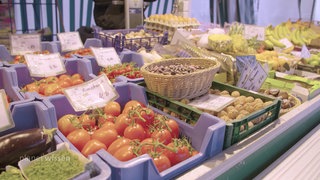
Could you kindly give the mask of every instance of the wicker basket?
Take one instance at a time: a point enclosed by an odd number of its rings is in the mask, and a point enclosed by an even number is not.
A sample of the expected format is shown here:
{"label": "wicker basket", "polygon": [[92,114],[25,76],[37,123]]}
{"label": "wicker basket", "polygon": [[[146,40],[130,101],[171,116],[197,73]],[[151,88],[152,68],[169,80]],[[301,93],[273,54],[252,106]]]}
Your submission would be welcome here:
{"label": "wicker basket", "polygon": [[[214,59],[196,58],[175,58],[156,62],[142,66],[141,69],[147,88],[161,95],[171,98],[175,100],[179,100],[184,98],[189,99],[197,97],[202,95],[208,92],[211,87],[214,76],[220,68],[220,64],[218,60]],[[158,66],[162,65],[165,66],[173,64],[177,63],[186,64],[200,65],[206,68],[188,74],[182,75],[166,75],[155,73],[150,72],[145,69],[148,67]]]}

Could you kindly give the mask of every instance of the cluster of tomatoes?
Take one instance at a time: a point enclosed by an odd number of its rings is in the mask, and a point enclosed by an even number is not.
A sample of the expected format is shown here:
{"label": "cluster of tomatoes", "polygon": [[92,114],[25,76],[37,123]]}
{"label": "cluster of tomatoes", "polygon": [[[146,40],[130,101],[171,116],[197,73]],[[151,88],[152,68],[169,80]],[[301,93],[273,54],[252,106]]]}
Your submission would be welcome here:
{"label": "cluster of tomatoes", "polygon": [[126,63],[118,64],[101,69],[101,70],[99,73],[99,75],[103,73],[106,74],[106,75],[111,82],[114,82],[116,77],[122,75],[130,79],[142,78],[143,77],[141,72],[134,62],[130,62],[132,63]]}
{"label": "cluster of tomatoes", "polygon": [[[13,60],[12,64],[17,64],[22,63],[26,64],[26,61],[23,55],[17,55]],[[49,54],[51,53],[47,50],[43,50],[45,51],[38,51],[32,53],[34,54]]]}
{"label": "cluster of tomatoes", "polygon": [[24,92],[36,92],[41,95],[48,96],[54,95],[57,94],[63,94],[63,89],[69,87],[80,84],[84,83],[84,78],[78,73],[72,74],[74,75],[63,74],[59,76],[52,76],[41,79],[37,81],[33,81],[33,82],[26,85],[21,89]]}
{"label": "cluster of tomatoes", "polygon": [[58,119],[58,128],[77,149],[85,156],[96,153],[99,149],[104,149],[120,161],[127,161],[146,153],[151,156],[155,165],[160,172],[176,164],[181,162],[198,153],[190,144],[186,137],[179,137],[180,132],[179,127],[176,121],[154,112],[154,111],[138,101],[132,100],[127,102],[122,111],[119,103],[113,101],[106,104],[105,107],[87,112],[80,115],[67,114]]}
{"label": "cluster of tomatoes", "polygon": [[93,56],[93,53],[91,49],[89,48],[83,48],[81,49],[75,50],[68,53],[63,56],[66,58],[71,58],[73,54],[74,55],[88,56],[87,55]]}

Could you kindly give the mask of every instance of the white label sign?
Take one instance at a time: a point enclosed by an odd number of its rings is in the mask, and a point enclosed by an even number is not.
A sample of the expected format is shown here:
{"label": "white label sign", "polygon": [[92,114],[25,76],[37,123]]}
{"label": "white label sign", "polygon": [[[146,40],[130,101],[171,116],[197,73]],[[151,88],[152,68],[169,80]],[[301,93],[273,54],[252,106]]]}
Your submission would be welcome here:
{"label": "white label sign", "polygon": [[103,107],[106,103],[115,99],[119,96],[112,84],[106,76],[104,73],[96,78],[84,83],[83,84],[64,89],[64,93],[67,97],[71,103],[75,111],[84,111],[89,110],[95,108]]}
{"label": "white label sign", "polygon": [[5,89],[0,89],[0,115],[1,113],[0,120],[0,132],[4,131],[11,128],[15,126],[11,114],[7,100],[6,94],[4,90]]}
{"label": "white label sign", "polygon": [[250,25],[245,25],[244,34],[245,38],[248,39],[252,38],[256,36],[257,36],[257,40],[259,40],[264,41],[265,39],[265,27]]}
{"label": "white label sign", "polygon": [[14,34],[10,35],[11,55],[23,55],[27,53],[33,53],[31,52],[41,51],[41,35],[39,34]]}
{"label": "white label sign", "polygon": [[267,77],[267,74],[261,64],[256,61],[255,56],[237,56],[236,59],[237,68],[240,73],[240,78],[237,83],[237,87],[243,88],[248,90],[257,91],[258,91],[263,83]]}
{"label": "white label sign", "polygon": [[290,47],[294,46],[291,41],[286,38],[281,39],[279,41],[286,46],[285,47],[284,49],[290,48]]}
{"label": "white label sign", "polygon": [[117,53],[113,47],[107,48],[101,48],[91,47],[91,49],[94,55],[99,66],[104,67],[111,66],[117,64],[121,64],[121,61]]}
{"label": "white label sign", "polygon": [[235,99],[234,97],[228,96],[222,96],[211,94],[207,94],[192,101],[187,105],[190,105],[200,109],[208,110],[216,112],[222,111],[221,110],[232,103]]}
{"label": "white label sign", "polygon": [[301,58],[305,58],[306,59],[311,57],[311,53],[310,52],[306,46],[307,45],[303,45],[301,51]]}
{"label": "white label sign", "polygon": [[62,33],[58,33],[57,35],[61,44],[61,51],[64,52],[76,50],[83,48],[84,48],[84,46],[80,38],[79,32],[66,32]]}
{"label": "white label sign", "polygon": [[65,65],[64,67],[63,61],[59,53],[55,53],[53,54],[26,54],[25,57],[26,62],[31,76],[36,77],[42,77],[55,76],[66,72]]}

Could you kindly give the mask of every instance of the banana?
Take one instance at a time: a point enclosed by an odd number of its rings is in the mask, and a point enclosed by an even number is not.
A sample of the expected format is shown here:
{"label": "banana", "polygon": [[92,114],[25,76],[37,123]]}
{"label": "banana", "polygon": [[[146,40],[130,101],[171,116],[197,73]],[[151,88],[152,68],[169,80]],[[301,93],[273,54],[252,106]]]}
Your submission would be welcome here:
{"label": "banana", "polygon": [[285,47],[285,45],[276,39],[271,35],[267,35],[267,39],[271,41],[273,45],[278,47],[283,48]]}
{"label": "banana", "polygon": [[279,39],[287,38],[286,37],[285,33],[286,35],[285,30],[284,28],[286,27],[284,26],[282,22],[281,24],[277,25],[277,32]]}
{"label": "banana", "polygon": [[301,38],[301,31],[299,27],[298,29],[296,29],[292,32],[291,37],[292,42],[296,45],[301,46],[304,44],[303,40]]}
{"label": "banana", "polygon": [[310,44],[312,39],[313,39],[313,38],[309,36],[308,32],[305,30],[304,29],[301,33],[301,38],[306,45]]}
{"label": "banana", "polygon": [[274,45],[273,44],[270,40],[266,39],[264,42],[265,44],[267,49],[273,49]]}
{"label": "banana", "polygon": [[279,31],[279,27],[281,26],[275,26],[273,29],[272,33],[274,38],[278,40],[281,39],[279,32],[280,33]]}
{"label": "banana", "polygon": [[282,23],[283,28],[282,26],[283,29],[284,37],[291,41],[290,37],[291,33],[291,31],[286,24],[287,23]]}
{"label": "banana", "polygon": [[307,30],[303,30],[307,32],[304,33],[310,38],[313,39],[320,38],[320,34],[317,34],[313,29],[309,28],[305,29]]}

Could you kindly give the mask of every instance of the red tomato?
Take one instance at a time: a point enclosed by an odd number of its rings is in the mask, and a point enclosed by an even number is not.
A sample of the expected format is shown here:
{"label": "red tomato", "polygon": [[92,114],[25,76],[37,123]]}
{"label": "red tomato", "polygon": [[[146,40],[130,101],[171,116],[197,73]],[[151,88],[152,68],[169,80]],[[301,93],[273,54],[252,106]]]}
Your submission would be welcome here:
{"label": "red tomato", "polygon": [[132,140],[129,139],[124,137],[121,137],[117,139],[111,143],[107,150],[107,152],[108,152],[112,155],[120,148],[125,145],[129,145]]}
{"label": "red tomato", "polygon": [[25,87],[28,92],[38,92],[39,90],[39,86],[35,83],[37,82],[32,82],[34,83],[27,84]]}
{"label": "red tomato", "polygon": [[101,149],[103,149],[107,150],[107,147],[103,143],[98,140],[94,139],[92,139],[86,143],[81,152],[85,157],[87,157],[91,154],[94,154]]}
{"label": "red tomato", "polygon": [[170,132],[172,136],[172,138],[178,138],[179,136],[180,131],[178,123],[174,120],[172,119],[167,119],[165,122],[167,126],[168,127]]}
{"label": "red tomato", "polygon": [[146,137],[146,133],[142,125],[138,124],[139,123],[136,123],[132,124],[125,128],[124,133],[124,137],[128,138],[129,139],[136,140],[134,139],[141,141],[145,139]]}
{"label": "red tomato", "polygon": [[153,161],[159,172],[161,172],[171,167],[171,163],[168,157],[162,154],[160,154],[160,155],[153,158]]}
{"label": "red tomato", "polygon": [[59,90],[61,87],[56,83],[49,83],[51,84],[47,84],[44,91],[44,95],[46,96],[50,96],[56,94],[57,90]]}
{"label": "red tomato", "polygon": [[114,123],[116,119],[116,118],[115,116],[103,114],[104,115],[100,115],[98,118],[98,122],[97,123],[99,127],[100,125],[100,127],[106,122],[112,122],[114,125]]}
{"label": "red tomato", "polygon": [[112,102],[108,102],[104,107],[104,111],[106,115],[107,114],[115,116],[119,116],[121,112],[121,107],[119,103],[115,101],[110,101]]}
{"label": "red tomato", "polygon": [[72,75],[71,78],[72,80],[79,79],[80,79],[84,80],[82,76],[80,75],[82,74],[76,73]]}
{"label": "red tomato", "polygon": [[76,130],[75,130],[68,134],[67,138],[80,152],[84,146],[91,138],[90,134],[85,130],[83,129],[78,129]]}
{"label": "red tomato", "polygon": [[92,135],[92,139],[94,139],[98,140],[103,143],[104,143],[107,148],[108,148],[111,143],[117,139],[118,135],[117,131],[114,129],[108,128],[104,128],[102,129],[101,129],[94,131]]}
{"label": "red tomato", "polygon": [[96,125],[96,121],[94,117],[90,117],[90,115],[88,114],[82,114],[79,116],[79,120],[81,123],[83,128],[89,131],[93,130]]}
{"label": "red tomato", "polygon": [[115,124],[113,122],[107,121],[101,125],[100,128],[101,129],[115,129],[116,131],[115,126]]}
{"label": "red tomato", "polygon": [[128,114],[130,110],[131,110],[137,107],[142,106],[140,107],[145,107],[145,105],[136,100],[131,100],[126,103],[124,108],[123,109],[122,113]]}
{"label": "red tomato", "polygon": [[84,80],[82,79],[72,79],[72,86],[84,83]]}
{"label": "red tomato", "polygon": [[63,74],[59,76],[58,79],[61,80],[70,79],[71,81],[71,76],[67,74]]}
{"label": "red tomato", "polygon": [[161,147],[156,144],[160,142],[156,142],[153,138],[147,138],[142,141],[141,140],[140,146],[141,144],[141,150],[140,148],[139,154],[151,154],[153,152],[159,152],[159,153],[163,151],[163,148]]}
{"label": "red tomato", "polygon": [[170,160],[172,166],[181,162],[191,157],[191,154],[188,147],[184,145],[181,144],[177,146],[175,146],[173,142],[167,145],[167,147],[174,149],[176,149],[176,152],[171,151],[167,149],[163,151],[163,154],[167,156]]}
{"label": "red tomato", "polygon": [[155,115],[152,109],[144,107],[143,107],[132,110],[129,113],[130,116],[132,112],[132,117],[133,117],[135,122],[140,124],[145,128],[152,124],[153,124]]}
{"label": "red tomato", "polygon": [[69,80],[67,79],[62,79],[64,80],[59,80],[58,83],[60,87],[65,88],[72,86],[72,82],[70,78]]}
{"label": "red tomato", "polygon": [[121,161],[127,161],[132,159],[136,157],[138,157],[134,154],[133,149],[135,148],[131,145],[125,145],[121,147],[112,155],[115,157],[115,158]]}
{"label": "red tomato", "polygon": [[61,132],[63,135],[68,136],[69,133],[79,128],[80,123],[78,117],[76,115],[68,114],[66,115],[65,115],[60,118],[59,119],[57,125],[58,123],[58,128]]}
{"label": "red tomato", "polygon": [[40,82],[39,87],[38,93],[44,95],[44,92],[46,88],[47,84],[45,83],[41,83]]}
{"label": "red tomato", "polygon": [[170,132],[168,131],[170,130],[165,129],[161,129],[159,130],[155,130],[151,135],[152,138],[156,139],[160,142],[166,145],[172,142],[172,137]]}
{"label": "red tomato", "polygon": [[53,83],[57,83],[59,81],[58,77],[54,76],[50,76],[50,77],[45,78],[45,82],[49,84]]}
{"label": "red tomato", "polygon": [[116,119],[115,123],[115,127],[117,131],[120,136],[123,136],[123,134],[125,130],[129,125],[132,121],[132,119],[127,116],[129,115],[124,114],[120,114]]}

